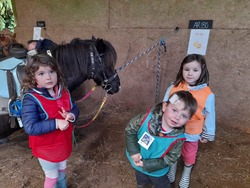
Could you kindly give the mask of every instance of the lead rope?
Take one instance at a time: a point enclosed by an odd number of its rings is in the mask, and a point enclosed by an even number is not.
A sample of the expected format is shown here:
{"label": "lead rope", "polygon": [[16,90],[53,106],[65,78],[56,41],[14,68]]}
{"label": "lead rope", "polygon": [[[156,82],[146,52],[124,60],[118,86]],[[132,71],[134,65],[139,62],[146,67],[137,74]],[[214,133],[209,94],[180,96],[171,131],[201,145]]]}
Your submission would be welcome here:
{"label": "lead rope", "polygon": [[[159,86],[160,74],[160,61],[161,49],[160,51],[161,46],[164,46],[164,50],[166,53],[166,44],[164,39],[163,39],[156,43],[155,44],[137,56],[129,62],[117,69],[115,75],[109,78],[107,82],[112,81],[118,74],[118,72],[122,70],[130,64],[141,58],[143,55],[147,54],[160,44],[159,48],[157,62],[158,60],[157,71],[156,86],[156,90],[155,103],[159,102],[158,101]],[[92,120],[85,124],[81,126],[74,126],[77,128],[84,128],[86,127],[94,121],[99,114],[105,103],[107,99],[107,92],[96,114],[92,119]],[[90,96],[96,88],[96,86],[94,86],[83,98],[75,102],[81,102]],[[172,36],[175,32],[179,30],[179,29],[177,26],[173,32],[172,32],[170,36]]]}
{"label": "lead rope", "polygon": [[[105,95],[101,104],[96,114],[92,119],[92,120],[85,124],[81,126],[73,126],[76,128],[84,128],[91,124],[96,118],[99,114],[105,103],[107,99],[107,93],[106,91],[106,95]],[[95,85],[84,97],[77,101],[76,102],[78,103],[83,101],[89,97],[93,92],[96,89],[97,85]],[[93,52],[90,53],[91,61],[92,68],[91,73],[91,77],[95,76],[94,75],[94,73],[95,69],[93,65],[94,65],[94,59]],[[73,137],[74,143],[75,141],[75,137]],[[105,79],[106,79],[105,73],[104,75]]]}
{"label": "lead rope", "polygon": [[[109,79],[108,81],[112,81],[117,75],[119,71],[120,71],[130,64],[142,57],[144,55],[148,53],[152,50],[157,46],[160,44],[164,44],[166,43],[161,41],[159,42],[158,42],[151,47],[146,50],[136,57],[129,62],[122,66],[116,70],[116,74],[110,78]],[[73,126],[76,128],[84,128],[91,124],[96,118],[99,114],[107,99],[107,92],[95,116],[87,123],[81,126]],[[75,102],[81,102],[87,98],[92,94],[96,87],[95,85],[83,98]]]}
{"label": "lead rope", "polygon": [[[107,91],[100,106],[97,112],[93,118],[87,123],[83,125],[79,126],[74,125],[73,131],[72,134],[72,147],[76,149],[78,148],[78,146],[75,135],[75,131],[76,127],[78,129],[87,127],[89,125],[96,119],[104,105],[107,100]],[[91,94],[94,90],[87,96],[87,95],[85,95],[86,97],[81,100],[81,101],[85,99]]]}
{"label": "lead rope", "polygon": [[104,105],[107,100],[108,94],[107,96],[107,91],[106,93],[98,110],[94,117],[87,123],[83,125],[79,126],[75,126],[75,128],[84,128],[91,124],[97,117],[99,114]]}
{"label": "lead rope", "polygon": [[[165,42],[164,38],[162,39],[158,42],[154,44],[154,45],[150,47],[146,50],[137,56],[133,59],[117,69],[116,68],[116,73],[114,75],[109,78],[107,82],[111,82],[118,74],[118,72],[119,72],[125,68],[132,63],[139,59],[144,55],[149,53],[151,51],[156,47],[159,45],[161,45],[165,44]],[[172,33],[171,32],[170,37],[176,32],[179,30],[179,27],[176,27]],[[164,47],[165,49],[165,46]]]}
{"label": "lead rope", "polygon": [[74,128],[72,134],[72,146],[73,148],[75,144],[76,148],[78,147],[78,146],[75,135],[75,128],[79,129],[80,128],[84,128],[91,124],[97,117],[101,111],[101,109],[102,109],[104,105],[107,100],[108,94],[107,96],[107,91],[100,106],[97,112],[93,118],[87,123],[83,125],[79,126],[74,125]]}
{"label": "lead rope", "polygon": [[[164,40],[162,40],[161,39],[159,48],[158,52],[158,56],[157,61],[158,61],[157,66],[157,70],[156,85],[155,101],[155,103],[156,105],[159,101],[159,95],[158,97],[159,90],[160,74],[160,59],[161,51],[160,47],[163,46],[164,46],[164,50],[166,53],[166,44]],[[176,27],[172,33],[170,35],[171,38],[175,33],[176,32],[180,31],[179,30],[179,27]]]}
{"label": "lead rope", "polygon": [[160,75],[160,67],[161,69],[160,63],[161,47],[162,45],[164,48],[165,53],[166,51],[166,44],[164,40],[161,40],[161,45],[159,47],[157,61],[158,62],[157,65],[157,72],[156,81],[156,85],[155,100],[155,104],[157,104],[159,100],[159,94],[158,96],[159,91],[159,87]]}
{"label": "lead rope", "polygon": [[116,68],[116,73],[111,77],[109,78],[107,82],[111,82],[118,74],[118,72],[119,72],[125,68],[132,63],[139,59],[144,55],[147,54],[160,44],[161,44],[161,41],[154,44],[154,45],[150,47],[146,50],[137,56],[133,59],[117,69]]}
{"label": "lead rope", "polygon": [[83,101],[89,97],[93,92],[93,90],[94,92],[97,86],[96,84],[84,97],[79,100],[76,101],[76,103],[82,102]]}

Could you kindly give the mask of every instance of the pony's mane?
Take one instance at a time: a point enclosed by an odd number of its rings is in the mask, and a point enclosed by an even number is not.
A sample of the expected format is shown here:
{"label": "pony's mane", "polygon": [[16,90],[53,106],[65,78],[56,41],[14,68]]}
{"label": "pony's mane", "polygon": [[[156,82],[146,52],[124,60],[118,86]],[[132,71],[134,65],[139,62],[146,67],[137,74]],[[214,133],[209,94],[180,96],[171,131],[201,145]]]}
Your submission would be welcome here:
{"label": "pony's mane", "polygon": [[114,70],[115,64],[116,64],[117,56],[116,52],[111,43],[102,39],[95,39],[95,38],[83,40],[79,38],[75,38],[72,40],[68,43],[62,43],[58,45],[53,49],[52,50],[52,55],[55,59],[56,58],[63,70],[64,74],[67,78],[73,78],[80,73],[87,75],[88,65],[89,67],[88,62],[90,62],[90,56],[89,52],[91,51],[96,54],[96,50],[98,51],[103,63],[105,67],[109,69]]}
{"label": "pony's mane", "polygon": [[85,76],[87,74],[87,70],[88,64],[86,63],[81,63],[84,62],[88,62],[89,54],[86,52],[90,51],[87,49],[87,45],[82,45],[67,43],[65,44],[61,44],[56,46],[52,51],[52,56],[57,59],[58,63],[59,63],[63,70],[62,70],[67,78],[71,78],[75,76],[73,75],[78,75],[82,72]]}
{"label": "pony's mane", "polygon": [[89,44],[90,45],[94,44],[98,52],[101,57],[103,62],[107,68],[111,69],[115,67],[117,59],[117,54],[114,48],[111,43],[103,39],[92,37],[92,39],[85,39],[83,40],[79,38],[75,38],[72,40],[71,40],[70,44],[76,45],[77,44],[81,45],[81,44],[85,45]]}

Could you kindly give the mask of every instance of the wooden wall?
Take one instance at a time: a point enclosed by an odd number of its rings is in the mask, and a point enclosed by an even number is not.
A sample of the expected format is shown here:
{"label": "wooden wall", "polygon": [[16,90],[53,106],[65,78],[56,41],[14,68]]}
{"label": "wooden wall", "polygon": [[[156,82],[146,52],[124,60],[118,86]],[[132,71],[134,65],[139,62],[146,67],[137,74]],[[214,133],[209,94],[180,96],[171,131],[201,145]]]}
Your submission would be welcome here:
{"label": "wooden wall", "polygon": [[[110,41],[116,49],[118,54],[117,68],[129,61],[164,37],[167,44],[167,52],[162,52],[161,59],[161,74],[159,99],[162,99],[169,84],[174,80],[182,59],[186,56],[190,33],[188,26],[189,20],[213,20],[213,28],[210,35],[206,57],[210,74],[210,85],[216,96],[217,122],[241,128],[250,132],[249,121],[250,123],[250,102],[249,98],[250,88],[250,60],[249,56],[250,42],[250,2],[246,0],[192,0],[188,1],[168,0],[156,0],[152,1],[144,0],[33,0],[12,0],[16,10],[17,26],[15,30],[18,41],[24,44],[33,37],[33,27],[36,26],[36,21],[42,20],[46,22],[46,30],[43,30],[43,36],[51,39],[58,43],[67,42],[76,37],[89,38],[93,35]],[[145,109],[154,104],[157,60],[157,48],[150,53],[144,56],[139,60],[130,65],[119,74],[122,86],[121,90],[118,94],[109,97],[109,103],[132,106],[136,108]],[[173,34],[173,30],[178,26],[180,30]]]}

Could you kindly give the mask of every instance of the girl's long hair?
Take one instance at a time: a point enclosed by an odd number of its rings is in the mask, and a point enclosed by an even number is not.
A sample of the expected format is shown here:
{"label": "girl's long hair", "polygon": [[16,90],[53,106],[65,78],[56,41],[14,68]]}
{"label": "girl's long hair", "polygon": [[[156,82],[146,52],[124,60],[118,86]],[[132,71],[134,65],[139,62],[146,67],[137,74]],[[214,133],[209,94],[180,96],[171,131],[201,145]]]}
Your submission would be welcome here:
{"label": "girl's long hair", "polygon": [[25,68],[25,77],[23,81],[22,87],[24,90],[24,92],[30,89],[37,87],[37,83],[35,77],[35,73],[39,68],[41,66],[48,66],[57,73],[57,78],[58,82],[62,87],[64,89],[66,88],[65,83],[63,77],[63,75],[57,62],[54,58],[46,54],[36,54],[30,58]]}
{"label": "girl's long hair", "polygon": [[193,61],[196,61],[200,63],[201,67],[201,74],[199,78],[195,84],[195,86],[198,85],[206,83],[208,86],[209,84],[209,73],[207,67],[205,58],[202,55],[198,54],[191,54],[187,56],[183,59],[183,60],[180,67],[179,72],[177,74],[176,79],[174,83],[174,86],[178,86],[181,82],[185,82],[184,78],[183,77],[183,69],[184,65]]}

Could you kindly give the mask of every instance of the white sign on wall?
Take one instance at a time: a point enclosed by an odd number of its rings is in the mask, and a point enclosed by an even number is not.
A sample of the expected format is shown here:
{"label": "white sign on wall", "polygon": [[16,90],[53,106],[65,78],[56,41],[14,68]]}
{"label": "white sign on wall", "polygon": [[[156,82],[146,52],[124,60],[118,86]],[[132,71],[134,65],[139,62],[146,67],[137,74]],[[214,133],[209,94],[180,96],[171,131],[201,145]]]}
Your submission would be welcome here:
{"label": "white sign on wall", "polygon": [[34,27],[33,34],[33,40],[37,40],[41,39],[41,27]]}
{"label": "white sign on wall", "polygon": [[190,37],[189,41],[188,50],[187,54],[198,54],[205,55],[206,53],[209,37],[210,29],[212,29],[213,24],[213,20],[190,20],[189,23],[189,29],[191,29]]}
{"label": "white sign on wall", "polygon": [[208,42],[210,30],[206,29],[207,30],[199,29],[192,29],[190,35],[189,43],[188,48],[188,54],[198,54],[205,55],[206,53]]}

